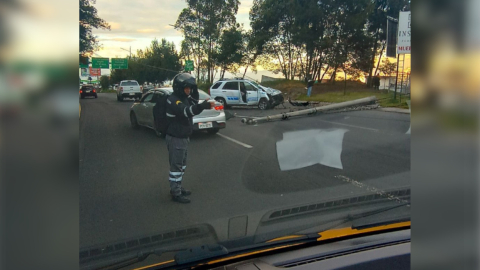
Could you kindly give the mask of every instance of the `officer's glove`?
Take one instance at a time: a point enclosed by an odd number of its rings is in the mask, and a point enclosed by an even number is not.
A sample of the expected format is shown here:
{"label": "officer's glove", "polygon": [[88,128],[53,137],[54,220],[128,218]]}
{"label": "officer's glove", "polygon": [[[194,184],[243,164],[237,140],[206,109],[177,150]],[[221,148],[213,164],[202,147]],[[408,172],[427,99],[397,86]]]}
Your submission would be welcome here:
{"label": "officer's glove", "polygon": [[211,105],[209,101],[203,101],[205,102],[198,104],[204,109],[211,109]]}

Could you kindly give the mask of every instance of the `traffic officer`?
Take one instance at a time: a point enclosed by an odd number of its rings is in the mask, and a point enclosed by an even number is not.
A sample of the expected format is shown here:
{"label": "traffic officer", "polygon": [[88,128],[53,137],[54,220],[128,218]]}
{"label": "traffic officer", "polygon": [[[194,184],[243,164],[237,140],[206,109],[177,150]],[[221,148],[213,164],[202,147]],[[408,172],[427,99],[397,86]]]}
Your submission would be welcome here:
{"label": "traffic officer", "polygon": [[189,137],[192,133],[193,129],[193,116],[199,114],[205,109],[210,109],[214,107],[214,103],[211,103],[206,100],[202,103],[198,104],[198,100],[199,96],[195,78],[187,73],[182,73],[175,76],[173,80],[173,94],[168,97],[166,111],[168,122],[168,126],[166,134],[166,142],[169,154],[170,172],[169,171],[170,193],[173,200],[180,203],[189,203],[190,201],[186,196],[190,195],[191,191],[185,190],[182,186],[182,182],[186,167],[187,152],[187,148],[189,141]]}

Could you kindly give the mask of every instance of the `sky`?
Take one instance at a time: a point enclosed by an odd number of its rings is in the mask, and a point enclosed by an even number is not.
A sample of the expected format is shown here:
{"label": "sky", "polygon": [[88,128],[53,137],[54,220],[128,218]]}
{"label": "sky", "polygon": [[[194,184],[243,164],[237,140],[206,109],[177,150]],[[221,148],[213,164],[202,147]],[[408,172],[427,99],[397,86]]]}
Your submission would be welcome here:
{"label": "sky", "polygon": [[[94,56],[111,58],[116,57],[128,57],[130,48],[133,54],[139,49],[144,49],[149,46],[152,40],[156,38],[160,40],[164,37],[167,41],[174,42],[178,51],[183,38],[182,33],[174,29],[171,25],[175,24],[179,14],[187,5],[186,1],[182,0],[171,1],[147,0],[136,1],[126,0],[97,0],[95,6],[98,12],[98,16],[108,22],[111,26],[111,30],[104,30],[94,29],[93,33],[102,45],[102,49],[96,52]],[[246,30],[250,29],[249,13],[250,9],[253,4],[253,0],[241,0],[236,18],[238,23],[243,24]],[[261,74],[280,78],[281,74],[276,75],[267,71],[260,71],[256,74],[247,71],[247,76],[260,80]],[[108,70],[102,70],[102,74],[108,75]]]}

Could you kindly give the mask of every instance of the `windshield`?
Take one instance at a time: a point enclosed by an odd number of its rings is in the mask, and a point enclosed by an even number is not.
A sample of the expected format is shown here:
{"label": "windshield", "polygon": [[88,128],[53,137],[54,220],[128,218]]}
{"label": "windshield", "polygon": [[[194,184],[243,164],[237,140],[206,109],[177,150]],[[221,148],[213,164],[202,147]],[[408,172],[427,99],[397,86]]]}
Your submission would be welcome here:
{"label": "windshield", "polygon": [[258,88],[263,89],[267,88],[266,87],[258,84],[256,82],[252,81],[249,82],[251,83]]}
{"label": "windshield", "polygon": [[121,86],[138,86],[138,83],[136,82],[123,82],[122,81]]}
{"label": "windshield", "polygon": [[[97,54],[110,59],[110,67],[101,69],[100,81],[121,82],[121,86],[150,83],[156,89],[171,91],[173,85],[195,79],[202,100],[207,98],[219,102],[209,109],[180,100],[164,99],[159,92],[157,102],[138,102],[150,89],[129,93],[116,90],[99,90],[98,96],[80,99],[82,110],[80,130],[80,238],[81,262],[87,264],[134,255],[143,250],[161,249],[163,254],[150,256],[149,261],[172,261],[180,250],[208,244],[218,245],[228,250],[247,251],[261,244],[276,245],[271,241],[296,234],[307,234],[359,225],[386,224],[409,221],[410,182],[410,54],[400,54],[401,63],[398,67],[395,45],[387,44],[387,18],[398,19],[400,11],[409,10],[409,1],[401,1],[393,7],[373,8],[377,1],[288,1],[266,0],[242,1],[136,1],[119,0],[114,4],[105,1],[89,2],[98,12],[87,12],[105,22],[110,28],[93,28],[92,33],[99,43],[90,63],[96,63]],[[241,81],[262,89],[276,89],[272,94],[244,87]],[[220,247],[211,254],[224,254]]]}

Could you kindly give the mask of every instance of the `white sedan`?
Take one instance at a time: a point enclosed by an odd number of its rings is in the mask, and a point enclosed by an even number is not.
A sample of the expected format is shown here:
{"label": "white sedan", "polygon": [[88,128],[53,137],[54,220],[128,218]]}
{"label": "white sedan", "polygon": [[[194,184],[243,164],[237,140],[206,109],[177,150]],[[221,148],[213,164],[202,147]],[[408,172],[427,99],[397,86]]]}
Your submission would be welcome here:
{"label": "white sedan", "polygon": [[[142,97],[140,101],[136,101],[132,106],[130,110],[130,119],[132,127],[135,128],[142,126],[150,128],[154,130],[158,136],[161,136],[160,132],[155,128],[155,121],[153,111],[153,109],[160,95],[169,95],[173,93],[172,88],[158,88],[149,91]],[[200,114],[193,117],[193,130],[204,130],[211,134],[216,134],[221,129],[226,127],[226,119],[223,105],[217,101],[214,109],[206,109]],[[199,101],[200,103],[207,99],[213,100],[207,93],[199,89]]]}

